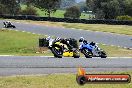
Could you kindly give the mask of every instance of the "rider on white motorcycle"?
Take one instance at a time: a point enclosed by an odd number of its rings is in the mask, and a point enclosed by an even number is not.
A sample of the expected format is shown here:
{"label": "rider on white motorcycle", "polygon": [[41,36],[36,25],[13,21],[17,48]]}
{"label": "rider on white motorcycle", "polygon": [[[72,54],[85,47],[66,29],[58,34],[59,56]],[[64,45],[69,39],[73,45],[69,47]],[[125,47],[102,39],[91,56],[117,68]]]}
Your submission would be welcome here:
{"label": "rider on white motorcycle", "polygon": [[9,28],[9,27],[13,28],[17,28],[9,21],[4,21],[6,22],[3,22],[5,28]]}
{"label": "rider on white motorcycle", "polygon": [[49,41],[49,48],[53,46],[51,45],[56,42],[60,42],[67,45],[67,47],[65,46],[66,49],[69,50],[67,49],[72,50],[73,48],[70,44],[68,40],[67,42],[67,39],[62,38],[58,37],[54,39],[49,36],[45,39]]}

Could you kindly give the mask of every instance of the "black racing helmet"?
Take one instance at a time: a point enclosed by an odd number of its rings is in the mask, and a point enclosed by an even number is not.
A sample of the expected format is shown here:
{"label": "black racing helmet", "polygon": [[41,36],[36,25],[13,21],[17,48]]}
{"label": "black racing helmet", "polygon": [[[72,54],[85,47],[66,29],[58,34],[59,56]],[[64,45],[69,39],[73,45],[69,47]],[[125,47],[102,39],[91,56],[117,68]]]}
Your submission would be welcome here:
{"label": "black racing helmet", "polygon": [[84,38],[82,37],[80,37],[79,42],[83,42],[84,40]]}

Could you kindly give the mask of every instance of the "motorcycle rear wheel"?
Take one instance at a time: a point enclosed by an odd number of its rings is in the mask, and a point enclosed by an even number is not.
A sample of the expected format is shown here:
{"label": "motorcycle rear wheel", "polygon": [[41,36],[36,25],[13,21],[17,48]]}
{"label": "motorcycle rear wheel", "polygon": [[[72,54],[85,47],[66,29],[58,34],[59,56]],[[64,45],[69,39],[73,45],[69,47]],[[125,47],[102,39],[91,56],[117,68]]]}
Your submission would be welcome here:
{"label": "motorcycle rear wheel", "polygon": [[80,54],[78,50],[73,51],[74,54],[73,55],[74,58],[79,58],[80,56]]}

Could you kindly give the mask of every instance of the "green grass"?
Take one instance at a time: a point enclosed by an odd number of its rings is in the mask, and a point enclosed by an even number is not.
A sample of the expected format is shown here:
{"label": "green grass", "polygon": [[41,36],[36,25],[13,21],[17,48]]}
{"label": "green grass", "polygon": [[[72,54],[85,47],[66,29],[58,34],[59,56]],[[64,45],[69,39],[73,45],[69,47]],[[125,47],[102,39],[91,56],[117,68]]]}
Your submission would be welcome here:
{"label": "green grass", "polygon": [[[44,35],[40,35],[34,34],[23,32],[11,30],[4,30],[0,29],[0,55],[27,55],[25,56],[34,55],[44,55],[48,56],[53,55],[51,52],[47,51],[49,49],[44,49],[45,52],[43,53],[35,53],[38,52],[40,51],[40,48],[38,46],[38,39],[41,37],[45,37]],[[107,52],[108,56],[125,56],[132,57],[132,50],[131,50],[120,48],[113,46],[108,46],[100,44],[99,46]]]}
{"label": "green grass", "polygon": [[77,23],[79,24],[75,23],[63,23],[62,25],[67,28],[73,28],[87,30],[96,31],[107,32],[121,34],[132,35],[132,26],[124,25],[113,25],[99,24],[85,24]]}
{"label": "green grass", "polygon": [[36,35],[33,36],[32,34],[28,34],[28,35],[24,33],[18,32],[7,30],[1,30],[0,33],[0,40],[2,40],[2,42],[0,42],[1,47],[0,45],[0,47],[1,51],[0,49],[1,54],[3,52],[25,52],[30,53],[34,52],[34,50],[36,46],[34,46],[38,44],[37,43],[36,41],[38,36]]}
{"label": "green grass", "polygon": [[[24,76],[8,77],[0,77],[0,88],[132,88],[132,83],[126,84],[86,84],[83,86],[78,85],[76,81],[76,75],[74,74],[52,74],[50,75],[33,76]],[[107,73],[107,74],[109,73],[112,74],[110,73],[115,74],[130,74],[132,77],[132,72],[103,72],[103,74]]]}
{"label": "green grass", "polygon": [[107,54],[110,58],[111,56],[114,57],[132,57],[132,50],[128,50],[128,49],[121,48],[114,46],[105,45],[99,44],[99,47],[103,49]]}
{"label": "green grass", "polygon": [[[22,32],[18,32],[11,30],[0,30],[0,54],[9,54],[13,55],[11,54],[15,55],[18,54],[25,55],[29,54],[28,55],[32,54],[31,55],[37,54],[36,53],[39,48],[38,47],[38,41],[39,37],[42,37],[42,36],[35,34],[24,33]],[[44,37],[45,37],[44,35],[43,38]],[[47,52],[46,54],[48,54]]]}
{"label": "green grass", "polygon": [[[51,17],[64,18],[64,16],[65,10],[57,10],[56,12],[51,14]],[[45,11],[43,11],[40,9],[35,7],[35,9],[36,9],[39,16],[43,17],[47,17],[47,14],[46,16]],[[88,19],[90,15],[88,14],[82,13],[80,17],[82,19]],[[26,8],[26,5],[21,5],[22,10]]]}

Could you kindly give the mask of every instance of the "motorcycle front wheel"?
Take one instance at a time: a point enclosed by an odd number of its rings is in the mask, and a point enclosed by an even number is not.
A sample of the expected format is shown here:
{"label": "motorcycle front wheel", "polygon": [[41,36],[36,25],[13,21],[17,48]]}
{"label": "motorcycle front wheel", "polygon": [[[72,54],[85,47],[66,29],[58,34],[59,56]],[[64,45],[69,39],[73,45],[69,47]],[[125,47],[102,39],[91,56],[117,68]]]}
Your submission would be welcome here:
{"label": "motorcycle front wheel", "polygon": [[102,58],[106,58],[107,56],[105,51],[101,51],[101,53],[100,57]]}
{"label": "motorcycle front wheel", "polygon": [[91,52],[87,49],[83,49],[82,52],[85,56],[87,58],[92,58],[93,55],[92,52]]}
{"label": "motorcycle front wheel", "polygon": [[14,25],[11,27],[16,28]]}
{"label": "motorcycle front wheel", "polygon": [[54,46],[56,47],[52,47],[51,50],[55,57],[60,58],[62,58],[63,54],[63,51],[61,47],[59,46]]}

